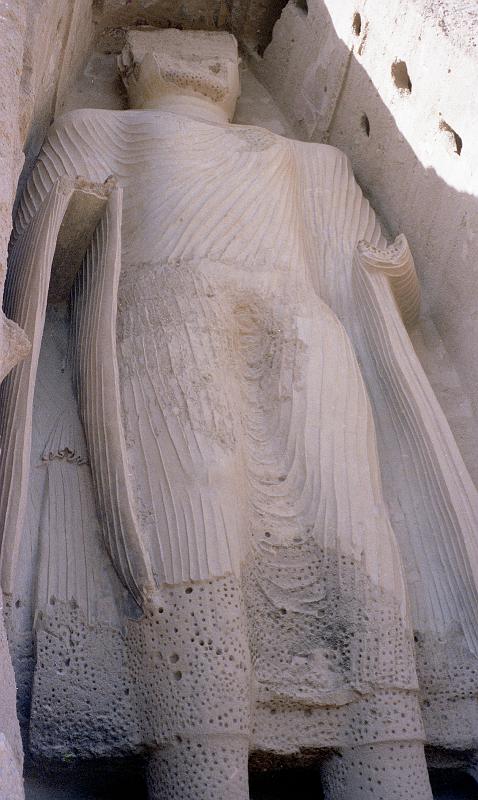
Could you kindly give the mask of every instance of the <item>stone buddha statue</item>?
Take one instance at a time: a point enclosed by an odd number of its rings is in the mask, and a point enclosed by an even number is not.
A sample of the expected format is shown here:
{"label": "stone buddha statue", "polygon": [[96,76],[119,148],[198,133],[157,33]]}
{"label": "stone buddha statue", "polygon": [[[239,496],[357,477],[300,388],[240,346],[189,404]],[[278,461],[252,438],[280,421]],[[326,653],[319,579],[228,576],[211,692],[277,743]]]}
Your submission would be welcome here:
{"label": "stone buddha statue", "polygon": [[[168,30],[131,30],[119,64],[132,109],[125,111],[80,109],[63,116],[51,129],[19,210],[11,268],[10,311],[37,345],[4,390],[4,452],[20,492],[3,495],[9,556],[1,561],[4,592],[15,597],[27,526],[37,588],[29,607],[36,651],[31,690],[31,747],[42,755],[121,755],[148,751],[148,792],[158,800],[245,800],[248,796],[248,757],[251,750],[294,754],[305,748],[324,752],[322,779],[327,800],[430,800],[413,640],[415,619],[434,643],[453,624],[471,664],[475,657],[475,568],[455,566],[474,554],[473,522],[478,504],[456,447],[405,331],[417,321],[419,293],[413,262],[404,236],[388,247],[374,214],[355,182],[345,156],[330,146],[291,141],[261,128],[231,124],[239,89],[237,43],[231,34]],[[385,503],[378,457],[397,447],[399,463]],[[403,564],[412,560],[423,579],[423,590],[413,592],[411,617]],[[49,276],[72,274],[58,297],[48,300]],[[33,505],[24,498],[33,474],[44,475]],[[53,388],[67,381],[60,410],[51,417]],[[65,330],[60,357],[47,356],[58,329]],[[389,519],[394,497],[404,510],[395,532]],[[432,577],[448,558],[447,577],[438,588]],[[41,273],[41,285],[35,289],[17,276]],[[454,520],[450,535],[441,500]],[[378,445],[370,396],[378,423]],[[20,447],[15,434],[27,430]]]}

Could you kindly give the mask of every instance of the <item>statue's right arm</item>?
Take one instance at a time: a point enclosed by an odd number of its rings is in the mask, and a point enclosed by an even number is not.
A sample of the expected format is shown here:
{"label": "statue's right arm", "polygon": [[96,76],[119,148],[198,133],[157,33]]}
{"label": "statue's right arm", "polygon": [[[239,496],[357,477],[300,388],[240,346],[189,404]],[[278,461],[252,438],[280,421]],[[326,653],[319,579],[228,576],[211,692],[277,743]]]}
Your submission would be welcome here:
{"label": "statue's right arm", "polygon": [[[14,239],[18,237],[36,213],[56,180],[62,176],[91,175],[101,172],[98,168],[98,160],[92,153],[88,154],[82,134],[91,117],[97,116],[99,112],[78,110],[70,113],[59,119],[51,129],[34,170],[25,190],[19,207],[14,226]],[[16,364],[27,356],[30,350],[31,342],[23,329],[13,320],[0,311],[0,383]],[[95,180],[101,180],[98,174]]]}
{"label": "statue's right arm", "polygon": [[114,151],[115,129],[118,118],[117,112],[92,109],[77,109],[62,116],[51,126],[31,176],[28,181],[20,202],[14,225],[14,236],[17,237],[25,228],[36,213],[55,183],[62,177],[81,178],[94,183],[102,183],[111,175],[115,173],[115,155]]}
{"label": "statue's right arm", "polygon": [[93,475],[105,541],[118,573],[135,598],[139,600],[153,585],[147,556],[139,533],[128,483],[124,437],[121,420],[115,341],[116,294],[121,262],[121,229],[122,191],[110,177],[115,171],[116,113],[107,111],[81,110],[65,115],[51,129],[21,201],[14,231],[14,238],[5,294],[7,313],[26,333],[32,344],[31,354],[11,372],[3,386],[1,402],[0,517],[4,522],[0,553],[0,578],[3,591],[8,594],[13,591],[17,559],[24,522],[29,479],[33,398],[47,301],[58,302],[70,298],[76,339],[74,352],[80,411],[87,438]]}

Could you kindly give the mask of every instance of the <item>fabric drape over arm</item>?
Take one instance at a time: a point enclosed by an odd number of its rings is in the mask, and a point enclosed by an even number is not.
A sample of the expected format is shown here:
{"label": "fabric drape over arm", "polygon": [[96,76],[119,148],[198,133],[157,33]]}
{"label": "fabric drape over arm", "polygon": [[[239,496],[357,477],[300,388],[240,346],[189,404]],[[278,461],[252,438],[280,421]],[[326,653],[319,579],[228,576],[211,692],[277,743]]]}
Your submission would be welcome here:
{"label": "fabric drape over arm", "polygon": [[341,319],[353,342],[373,405],[386,499],[404,563],[411,603],[414,627],[438,637],[451,628],[460,628],[469,649],[478,655],[478,494],[470,478],[448,424],[408,336],[405,325],[413,325],[418,317],[419,289],[412,258],[404,237],[400,237],[388,248],[374,213],[355,180],[347,159],[341,152],[327,146],[300,145],[309,166],[304,172],[311,217],[307,221],[310,231],[311,262],[315,265],[312,277],[317,291]]}

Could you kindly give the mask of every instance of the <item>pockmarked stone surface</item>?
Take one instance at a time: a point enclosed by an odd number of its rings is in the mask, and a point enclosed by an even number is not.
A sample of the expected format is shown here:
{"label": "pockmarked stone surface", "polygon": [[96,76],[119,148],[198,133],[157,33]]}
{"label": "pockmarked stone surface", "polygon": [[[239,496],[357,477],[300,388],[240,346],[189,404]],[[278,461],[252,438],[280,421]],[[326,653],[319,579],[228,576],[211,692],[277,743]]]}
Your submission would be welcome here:
{"label": "pockmarked stone surface", "polygon": [[[161,800],[247,800],[249,752],[290,754],[326,750],[322,773],[326,800],[432,800],[424,753],[423,715],[439,745],[444,734],[459,750],[476,743],[478,496],[409,337],[419,318],[420,291],[411,253],[404,235],[389,245],[343,154],[333,147],[291,140],[259,127],[231,123],[239,90],[237,42],[231,34],[170,29],[129,31],[117,65],[130,99],[130,110],[77,109],[55,120],[18,208],[6,294],[7,312],[32,343],[32,352],[3,383],[0,511],[5,521],[0,563],[0,580],[9,602],[7,618],[23,716],[29,723],[29,744],[36,757],[60,759],[149,754],[147,775],[150,798]],[[392,458],[396,473],[394,514],[384,502],[378,449]]]}

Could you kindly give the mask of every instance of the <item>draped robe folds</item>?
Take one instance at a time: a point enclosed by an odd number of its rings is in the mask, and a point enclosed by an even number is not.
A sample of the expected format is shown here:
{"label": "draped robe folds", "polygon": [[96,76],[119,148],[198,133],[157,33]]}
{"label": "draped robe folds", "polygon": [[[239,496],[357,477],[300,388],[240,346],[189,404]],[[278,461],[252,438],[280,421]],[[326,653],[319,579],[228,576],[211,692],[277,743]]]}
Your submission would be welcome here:
{"label": "draped robe folds", "polygon": [[[231,576],[242,584],[257,686],[255,745],[283,749],[422,737],[409,611],[401,559],[383,497],[372,413],[363,376],[372,397],[384,460],[393,447],[404,459],[395,481],[387,479],[387,500],[393,511],[404,499],[411,507],[398,521],[400,547],[406,565],[422,576],[423,585],[412,590],[412,615],[430,652],[441,646],[442,672],[427,671],[427,690],[440,704],[450,699],[445,676],[461,666],[441,642],[451,628],[460,642],[460,660],[475,665],[474,612],[467,613],[476,596],[476,580],[466,561],[474,556],[473,520],[478,518],[476,496],[437,403],[409,344],[386,274],[369,281],[363,261],[353,256],[362,238],[381,251],[386,245],[374,214],[355,182],[345,156],[331,147],[293,142],[255,127],[214,125],[163,112],[81,110],[65,116],[52,128],[19,210],[18,238],[62,174],[100,183],[113,174],[122,188],[121,269],[117,291],[116,350],[119,396],[129,492],[150,575],[158,588]],[[120,542],[107,543],[116,569],[133,594],[152,591],[124,569]],[[102,266],[94,245],[77,286]],[[476,686],[468,671],[463,699],[474,699]],[[435,497],[441,490],[448,502],[448,517]],[[106,402],[97,428],[108,429]],[[471,741],[475,723],[468,713],[466,735]],[[467,520],[454,513],[458,504],[466,505]],[[402,387],[414,386],[416,397],[408,398]],[[84,423],[89,398],[80,403]],[[429,541],[433,558],[424,556]]]}

